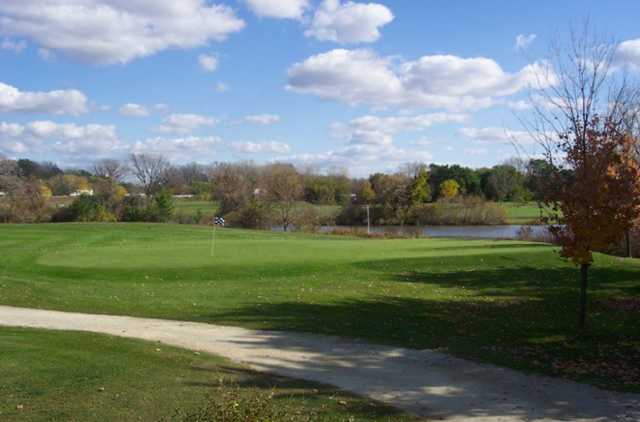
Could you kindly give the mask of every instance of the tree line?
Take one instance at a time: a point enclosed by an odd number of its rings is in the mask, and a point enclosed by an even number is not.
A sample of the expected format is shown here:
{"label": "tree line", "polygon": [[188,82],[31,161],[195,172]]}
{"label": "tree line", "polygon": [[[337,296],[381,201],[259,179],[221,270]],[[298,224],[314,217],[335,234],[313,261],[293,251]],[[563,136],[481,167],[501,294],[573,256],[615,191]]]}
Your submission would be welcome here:
{"label": "tree line", "polygon": [[351,178],[342,170],[323,174],[284,163],[260,165],[251,162],[173,165],[165,156],[148,154],[132,154],[128,160],[102,159],[84,169],[62,168],[51,162],[38,162],[27,159],[10,160],[0,158],[0,191],[3,195],[2,216],[5,221],[45,221],[72,217],[53,214],[47,203],[51,197],[74,196],[80,201],[96,203],[102,209],[80,217],[84,222],[93,217],[117,221],[143,217],[144,213],[131,211],[146,207],[158,196],[184,195],[217,202],[220,214],[245,227],[261,227],[272,219],[286,230],[304,215],[311,219],[312,209],[303,204],[343,206],[343,211],[337,218],[342,224],[363,224],[363,209],[357,206],[368,205],[372,207],[374,222],[380,224],[404,224],[410,220],[411,210],[424,204],[472,200],[476,204],[482,201],[530,201],[542,198],[540,180],[548,176],[551,170],[545,161],[513,159],[494,167],[475,169],[458,165],[444,165],[417,163],[407,164],[393,173],[375,173],[366,178]]}

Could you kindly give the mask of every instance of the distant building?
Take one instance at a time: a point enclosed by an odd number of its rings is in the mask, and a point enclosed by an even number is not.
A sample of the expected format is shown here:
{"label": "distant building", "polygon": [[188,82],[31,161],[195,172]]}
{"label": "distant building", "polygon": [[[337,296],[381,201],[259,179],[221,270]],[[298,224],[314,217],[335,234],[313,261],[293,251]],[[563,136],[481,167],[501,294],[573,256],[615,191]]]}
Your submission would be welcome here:
{"label": "distant building", "polygon": [[83,190],[79,190],[72,193],[68,196],[74,197],[78,197],[84,195],[92,196],[94,195],[94,191],[91,189],[85,189]]}

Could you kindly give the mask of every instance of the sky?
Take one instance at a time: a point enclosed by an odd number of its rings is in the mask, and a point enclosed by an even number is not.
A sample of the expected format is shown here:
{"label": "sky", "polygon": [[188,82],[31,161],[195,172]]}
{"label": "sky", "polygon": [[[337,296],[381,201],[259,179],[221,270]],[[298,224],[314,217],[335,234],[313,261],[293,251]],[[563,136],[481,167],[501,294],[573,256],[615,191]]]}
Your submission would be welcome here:
{"label": "sky", "polygon": [[125,158],[132,153],[162,154],[175,163],[251,160],[257,162],[285,161],[322,171],[345,170],[354,177],[377,171],[392,171],[409,162],[487,166],[498,164],[518,153],[512,144],[515,139],[527,156],[536,154],[536,146],[520,123],[527,110],[528,93],[546,64],[545,58],[552,39],[566,40],[571,26],[581,25],[587,17],[598,32],[618,41],[619,62],[636,74],[640,73],[640,1],[565,0],[511,1],[378,0],[374,2],[329,0],[1,0],[0,5],[0,155],[53,161],[62,166],[86,168],[100,158]]}

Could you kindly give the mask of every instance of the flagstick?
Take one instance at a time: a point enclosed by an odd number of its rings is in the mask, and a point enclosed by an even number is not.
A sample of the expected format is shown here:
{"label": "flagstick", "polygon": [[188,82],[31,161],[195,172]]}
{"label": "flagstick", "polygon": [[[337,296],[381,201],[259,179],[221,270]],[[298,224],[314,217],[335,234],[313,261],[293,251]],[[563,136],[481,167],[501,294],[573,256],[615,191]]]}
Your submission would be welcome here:
{"label": "flagstick", "polygon": [[214,257],[215,251],[215,243],[216,225],[214,221],[212,234],[211,249],[211,257]]}

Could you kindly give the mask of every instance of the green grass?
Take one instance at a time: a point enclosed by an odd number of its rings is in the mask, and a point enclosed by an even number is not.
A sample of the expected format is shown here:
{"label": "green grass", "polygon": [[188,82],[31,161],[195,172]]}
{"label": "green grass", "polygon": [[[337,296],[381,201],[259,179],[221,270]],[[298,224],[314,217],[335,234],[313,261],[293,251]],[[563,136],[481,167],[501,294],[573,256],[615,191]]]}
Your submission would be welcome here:
{"label": "green grass", "polygon": [[[597,254],[591,274],[590,328],[586,334],[576,337],[578,269],[560,259],[552,246],[513,241],[433,239],[369,240],[326,236],[217,229],[216,257],[210,257],[211,228],[192,226],[135,224],[130,225],[68,224],[64,225],[0,225],[0,303],[28,307],[189,320],[265,329],[290,330],[357,337],[380,343],[419,348],[437,348],[460,356],[540,373],[562,376],[620,390],[640,391],[640,333],[637,313],[616,305],[615,300],[640,296],[640,263]],[[613,306],[600,304],[603,299],[614,300]]]}
{"label": "green grass", "polygon": [[216,214],[218,207],[217,203],[211,201],[207,201],[191,199],[184,199],[180,198],[175,200],[175,212],[178,214],[190,215],[195,216],[199,212],[203,215],[207,216]]}
{"label": "green grass", "polygon": [[267,396],[273,392],[272,405],[291,414],[316,414],[321,421],[345,421],[352,417],[358,421],[405,421],[410,419],[397,410],[338,391],[331,387],[253,372],[219,357],[187,351],[159,344],[85,333],[11,328],[0,328],[0,375],[0,420],[5,421],[153,421],[168,420],[178,413],[191,412],[205,407],[210,400],[220,400],[223,392],[239,389],[236,398],[245,399],[257,395]]}
{"label": "green grass", "polygon": [[522,203],[507,202],[503,203],[499,203],[507,210],[507,218],[508,224],[539,224],[540,214],[540,209],[537,203]]}
{"label": "green grass", "polygon": [[[215,215],[219,205],[215,202],[184,198],[179,198],[175,200],[175,210],[177,214],[181,214],[194,216],[199,212],[204,216]],[[341,206],[337,205],[313,205],[322,217],[328,217],[337,215],[340,212]]]}

